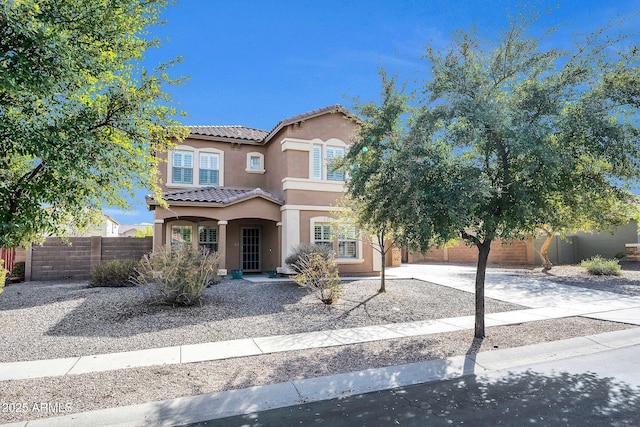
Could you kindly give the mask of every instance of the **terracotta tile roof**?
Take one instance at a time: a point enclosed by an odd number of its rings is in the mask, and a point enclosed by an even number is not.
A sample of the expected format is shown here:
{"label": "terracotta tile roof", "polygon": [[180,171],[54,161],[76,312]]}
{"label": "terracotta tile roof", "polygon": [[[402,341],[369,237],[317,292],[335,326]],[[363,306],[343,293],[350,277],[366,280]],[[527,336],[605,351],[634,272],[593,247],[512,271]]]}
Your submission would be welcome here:
{"label": "terracotta tile roof", "polygon": [[238,125],[226,126],[189,126],[190,134],[196,136],[204,136],[225,138],[246,141],[265,143],[273,136],[285,126],[325,114],[341,112],[349,118],[358,121],[358,118],[340,104],[333,105],[317,109],[282,120],[270,131],[252,128]]}
{"label": "terracotta tile roof", "polygon": [[[259,196],[278,204],[283,205],[285,200],[274,194],[259,188],[251,189],[236,189],[212,187],[204,187],[202,188],[193,188],[177,190],[163,193],[163,198],[168,202],[187,202],[210,203],[216,203],[222,205],[227,205],[242,200]],[[150,204],[155,204],[154,200],[151,196],[147,196],[147,202]]]}
{"label": "terracotta tile roof", "polygon": [[233,125],[231,126],[189,126],[189,128],[191,135],[197,135],[217,137],[244,140],[249,141],[262,142],[269,132],[263,130],[237,125]]}

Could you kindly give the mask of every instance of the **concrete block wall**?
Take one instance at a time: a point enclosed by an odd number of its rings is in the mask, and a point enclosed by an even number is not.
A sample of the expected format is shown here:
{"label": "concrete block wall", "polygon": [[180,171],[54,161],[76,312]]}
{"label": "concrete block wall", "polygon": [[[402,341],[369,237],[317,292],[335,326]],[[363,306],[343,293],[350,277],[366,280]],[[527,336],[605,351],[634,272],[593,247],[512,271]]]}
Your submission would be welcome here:
{"label": "concrete block wall", "polygon": [[34,245],[26,251],[26,265],[25,280],[29,281],[68,280],[85,280],[90,277],[91,269],[102,262],[116,260],[139,260],[145,254],[151,251],[152,245],[152,238],[104,237],[81,237],[69,238],[69,242],[64,242],[57,238],[47,238],[42,245]]}
{"label": "concrete block wall", "polygon": [[[534,261],[534,252],[533,241],[530,237],[524,240],[515,240],[504,243],[498,240],[492,243],[488,262],[496,264],[505,264],[532,265]],[[459,244],[453,247],[439,248],[432,248],[424,254],[414,253],[409,253],[409,263],[420,262],[443,262],[466,263],[476,263],[478,258],[478,249],[474,246],[467,246],[464,242],[460,242]]]}
{"label": "concrete block wall", "polygon": [[101,257],[102,261],[122,260],[130,259],[138,261],[145,254],[151,252],[152,246],[152,237],[139,238],[123,237],[114,237],[112,238],[103,238],[101,245]]}

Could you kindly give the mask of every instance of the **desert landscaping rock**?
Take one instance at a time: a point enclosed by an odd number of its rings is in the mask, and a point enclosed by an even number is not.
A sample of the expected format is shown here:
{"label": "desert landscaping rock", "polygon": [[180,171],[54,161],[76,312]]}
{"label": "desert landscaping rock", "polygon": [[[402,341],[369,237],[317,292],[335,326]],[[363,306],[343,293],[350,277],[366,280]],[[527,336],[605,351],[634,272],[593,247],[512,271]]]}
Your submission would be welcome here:
{"label": "desert landscaping rock", "polygon": [[[345,283],[344,294],[336,304],[324,305],[313,294],[293,283],[253,283],[242,280],[225,280],[221,284],[206,289],[202,305],[184,308],[150,304],[140,288],[88,288],[85,283],[52,284],[42,283],[10,286],[0,298],[0,321],[3,332],[3,349],[0,362],[58,358],[238,339],[432,319],[474,314],[474,298],[472,294],[424,282],[412,280],[389,280],[387,293],[378,294],[379,282],[374,279]],[[487,313],[523,309],[518,305],[487,299],[486,307]]]}

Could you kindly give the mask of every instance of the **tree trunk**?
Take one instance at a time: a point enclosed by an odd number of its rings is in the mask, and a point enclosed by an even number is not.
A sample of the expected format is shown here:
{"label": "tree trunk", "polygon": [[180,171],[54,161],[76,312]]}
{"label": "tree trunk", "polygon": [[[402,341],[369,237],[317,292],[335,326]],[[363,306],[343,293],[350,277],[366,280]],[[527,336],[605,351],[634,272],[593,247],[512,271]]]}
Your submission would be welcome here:
{"label": "tree trunk", "polygon": [[385,231],[384,227],[378,230],[377,237],[380,250],[379,252],[381,257],[381,285],[377,293],[382,293],[386,292],[385,275],[386,271],[385,270],[386,264],[385,262],[386,254],[390,248],[385,250]]}
{"label": "tree trunk", "polygon": [[382,246],[382,250],[380,252],[382,264],[381,265],[381,285],[379,291],[378,289],[378,293],[382,293],[386,292],[385,281],[385,260],[386,250],[385,252]]}
{"label": "tree trunk", "polygon": [[542,246],[540,251],[540,255],[542,259],[543,267],[543,271],[547,271],[552,268],[552,264],[548,257],[548,251],[554,238],[555,233],[550,232],[544,229],[547,235],[545,240]]}
{"label": "tree trunk", "polygon": [[484,299],[484,290],[486,271],[491,241],[486,239],[485,241],[477,245],[478,251],[478,260],[475,285],[475,332],[474,337],[482,339],[485,335],[485,322],[484,316],[485,312]]}

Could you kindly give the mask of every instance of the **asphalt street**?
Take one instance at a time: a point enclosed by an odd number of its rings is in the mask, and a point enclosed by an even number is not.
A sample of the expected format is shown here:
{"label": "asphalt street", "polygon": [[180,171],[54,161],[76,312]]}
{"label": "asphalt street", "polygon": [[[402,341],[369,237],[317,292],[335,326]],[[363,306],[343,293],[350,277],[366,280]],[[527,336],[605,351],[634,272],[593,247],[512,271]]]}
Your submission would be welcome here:
{"label": "asphalt street", "polygon": [[199,423],[191,426],[297,426],[312,425],[335,426],[520,426],[528,425],[551,426],[640,426],[640,345],[536,364],[526,367],[486,373],[363,394],[337,399],[321,401]]}

